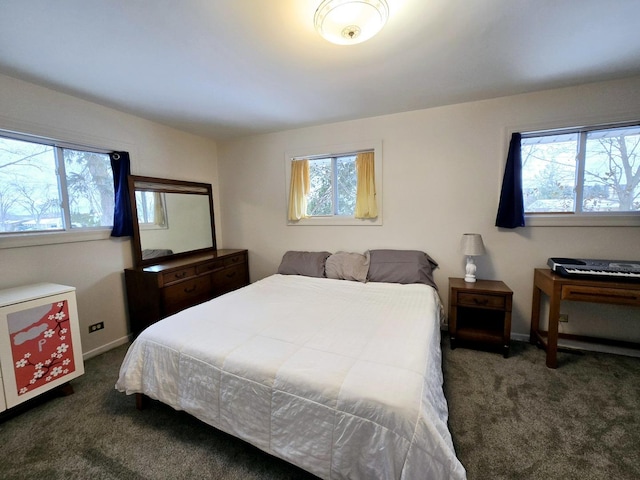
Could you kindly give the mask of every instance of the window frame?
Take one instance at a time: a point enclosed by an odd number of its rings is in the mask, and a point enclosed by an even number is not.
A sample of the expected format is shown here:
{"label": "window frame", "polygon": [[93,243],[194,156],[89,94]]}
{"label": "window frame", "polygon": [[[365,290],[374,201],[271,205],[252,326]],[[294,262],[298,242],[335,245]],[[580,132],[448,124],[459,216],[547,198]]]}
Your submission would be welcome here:
{"label": "window frame", "polygon": [[335,212],[339,209],[340,201],[340,197],[338,189],[338,159],[353,157],[354,167],[356,162],[357,154],[365,152],[371,152],[374,150],[360,150],[362,151],[346,152],[328,155],[322,155],[314,157],[294,158],[290,160],[301,160],[305,159],[309,161],[309,166],[311,170],[312,161],[329,160],[331,171],[330,184],[331,182],[331,201],[332,213],[325,215],[313,215],[308,218],[327,218],[331,217],[340,218],[352,218],[352,216],[342,215]]}
{"label": "window frame", "polygon": [[[285,198],[283,211],[287,226],[379,226],[383,224],[382,179],[382,140],[371,140],[346,144],[301,148],[286,152],[284,157],[285,171]],[[306,158],[326,158],[346,156],[365,151],[373,151],[375,166],[375,182],[378,212],[378,216],[374,219],[361,219],[350,216],[333,215],[304,218],[297,221],[290,221],[287,214],[288,208],[291,173],[291,161]]]}
{"label": "window frame", "polygon": [[[162,224],[157,224],[152,221],[150,222],[142,222],[138,218],[138,225],[141,230],[168,230],[169,226],[169,221],[167,217],[166,196],[166,192],[159,192],[159,196],[162,207],[161,207],[164,212],[165,218],[165,222]],[[148,217],[149,213],[147,210],[145,202],[141,202],[137,194],[140,193],[143,199],[145,196],[145,194],[153,194],[154,192],[143,190],[135,191],[136,199],[136,204],[143,206],[144,215]]]}
{"label": "window frame", "polygon": [[[0,235],[0,249],[47,245],[102,240],[110,238],[113,226],[106,226],[73,228],[67,227],[63,230],[43,231],[6,232]],[[61,209],[66,225],[70,225],[70,216],[68,200],[68,193],[66,189],[66,175],[60,175],[60,162],[64,163],[63,149],[83,151],[108,155],[117,150],[91,146],[83,144],[59,140],[46,136],[24,133],[11,130],[0,129],[0,136],[10,139],[49,146],[53,149],[57,164],[57,174],[59,178],[58,188],[62,188],[61,197],[63,204]],[[64,165],[61,170],[64,174]]]}
{"label": "window frame", "polygon": [[[611,227],[640,226],[640,212],[583,212],[580,205],[580,209],[573,212],[525,212],[525,225],[534,227],[539,226],[594,226]],[[589,131],[612,129],[636,126],[640,128],[640,121],[627,121],[623,122],[587,125],[575,127],[545,128],[535,129],[521,129],[522,139],[546,135],[556,135],[574,133],[579,134],[577,158],[578,163],[576,175],[578,180],[576,182],[576,208],[582,200],[582,191],[584,187],[585,148],[586,136]],[[506,137],[510,139],[511,133],[518,130],[514,130]],[[502,172],[504,175],[504,164]]]}

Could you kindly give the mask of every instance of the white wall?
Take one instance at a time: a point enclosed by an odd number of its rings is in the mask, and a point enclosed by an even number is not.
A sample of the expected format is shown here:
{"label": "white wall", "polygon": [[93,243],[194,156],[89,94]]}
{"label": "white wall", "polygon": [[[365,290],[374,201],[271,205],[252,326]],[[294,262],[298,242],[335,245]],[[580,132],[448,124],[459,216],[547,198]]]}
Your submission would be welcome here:
{"label": "white wall", "polygon": [[[489,254],[478,261],[479,277],[504,280],[515,292],[514,337],[525,338],[528,333],[533,267],[544,267],[549,256],[565,256],[640,259],[640,228],[530,227],[507,232],[493,227],[509,131],[640,119],[640,78],[604,83],[378,117],[239,139],[219,144],[64,94],[0,75],[0,127],[89,145],[131,152],[132,173],[213,183],[218,242],[220,248],[249,248],[252,281],[275,272],[283,253],[289,249],[362,251],[372,248],[406,248],[427,250],[440,264],[435,276],[446,304],[448,276],[462,276],[464,260],[457,251],[460,234],[471,231],[482,233]],[[132,266],[131,244],[126,238],[68,244],[0,249],[1,288],[43,281],[76,285],[84,353],[92,355],[126,340],[128,330],[122,269]],[[383,141],[383,192],[384,224],[379,227],[287,227],[284,152],[378,138]],[[613,337],[640,340],[640,309],[577,304],[569,306],[570,320],[564,331],[608,334]],[[88,325],[103,321],[106,329],[88,335]]]}
{"label": "white wall", "polygon": [[[494,227],[502,175],[510,133],[516,131],[640,119],[640,82],[639,78],[588,85],[325,125],[218,143],[218,167],[221,180],[221,226],[228,246],[249,249],[252,282],[275,272],[285,250],[363,251],[375,248],[405,248],[425,250],[441,264],[435,275],[445,306],[448,299],[447,284],[449,276],[462,276],[464,259],[457,250],[462,232],[482,233],[489,254],[478,260],[478,277],[504,280],[514,290],[514,313],[512,329],[514,338],[527,339],[529,333],[533,268],[546,266],[547,257],[558,256],[592,258],[640,259],[640,227],[529,227],[508,231]],[[285,152],[310,147],[349,143],[369,139],[381,139],[383,143],[383,194],[384,224],[380,226],[344,227],[286,226]],[[640,341],[640,309],[575,304],[564,307],[570,310],[570,322],[562,327],[567,332],[598,334]]]}
{"label": "white wall", "polygon": [[[5,76],[0,76],[0,128],[45,136],[82,144],[130,152],[132,174],[144,175],[212,183],[214,188],[216,211],[219,203],[217,173],[216,145],[213,141],[181,132],[173,129],[41,87]],[[87,357],[126,341],[128,332],[123,271],[133,263],[131,241],[127,238],[43,246],[0,249],[0,264],[2,268],[0,289],[37,282],[51,282],[75,286],[81,327],[82,347]],[[89,335],[88,325],[103,321],[105,329]],[[220,237],[219,246],[224,246]]]}

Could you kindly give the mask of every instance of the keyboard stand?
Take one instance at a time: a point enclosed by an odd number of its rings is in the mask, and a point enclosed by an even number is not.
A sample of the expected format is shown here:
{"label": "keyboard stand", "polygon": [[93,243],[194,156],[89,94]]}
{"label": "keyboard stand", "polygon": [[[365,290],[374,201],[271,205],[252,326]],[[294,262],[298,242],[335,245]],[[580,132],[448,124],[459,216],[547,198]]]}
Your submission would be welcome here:
{"label": "keyboard stand", "polygon": [[[564,277],[554,273],[549,269],[534,269],[534,278],[530,338],[530,343],[539,345],[546,350],[546,366],[550,368],[558,368],[557,358],[558,342],[559,338],[599,343],[629,348],[640,349],[640,344],[636,343],[575,335],[560,334],[558,328],[561,301],[566,300],[608,304],[625,305],[640,307],[640,284],[614,281]],[[548,324],[548,331],[540,330],[540,311],[541,293],[548,295],[550,300]]]}

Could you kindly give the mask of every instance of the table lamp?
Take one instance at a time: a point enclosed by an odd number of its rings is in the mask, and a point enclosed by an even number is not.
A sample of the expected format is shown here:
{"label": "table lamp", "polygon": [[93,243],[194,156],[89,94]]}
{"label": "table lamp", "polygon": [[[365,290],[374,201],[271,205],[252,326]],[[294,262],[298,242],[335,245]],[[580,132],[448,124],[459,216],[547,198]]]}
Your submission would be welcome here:
{"label": "table lamp", "polygon": [[476,282],[476,266],[473,257],[483,255],[486,253],[481,235],[476,233],[466,233],[462,235],[461,247],[461,251],[467,257],[466,272],[464,279],[465,282],[472,283]]}

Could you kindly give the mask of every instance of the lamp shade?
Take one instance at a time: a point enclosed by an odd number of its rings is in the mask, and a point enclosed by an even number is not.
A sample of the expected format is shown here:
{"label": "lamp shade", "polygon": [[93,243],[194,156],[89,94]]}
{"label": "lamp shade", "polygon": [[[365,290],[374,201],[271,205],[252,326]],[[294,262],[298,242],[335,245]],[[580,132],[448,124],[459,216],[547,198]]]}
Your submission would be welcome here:
{"label": "lamp shade", "polygon": [[486,252],[481,235],[476,233],[466,233],[462,235],[461,246],[461,250],[464,255],[469,256],[477,256],[484,255]]}
{"label": "lamp shade", "polygon": [[386,0],[324,0],[317,9],[314,16],[315,29],[327,40],[333,43],[343,45],[357,44],[366,41],[378,33],[383,28],[388,18],[389,10]]}

